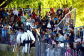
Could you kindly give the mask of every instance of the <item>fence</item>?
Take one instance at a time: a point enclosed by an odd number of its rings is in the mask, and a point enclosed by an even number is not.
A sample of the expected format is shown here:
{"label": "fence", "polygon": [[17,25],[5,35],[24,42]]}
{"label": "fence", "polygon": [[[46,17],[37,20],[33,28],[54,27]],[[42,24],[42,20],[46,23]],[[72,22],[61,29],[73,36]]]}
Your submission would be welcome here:
{"label": "fence", "polygon": [[75,35],[75,39],[81,39],[81,41],[84,41],[84,26],[80,26],[82,27],[75,27],[74,31]]}
{"label": "fence", "polygon": [[68,47],[66,47],[68,46],[64,44],[66,43],[62,43],[54,45],[41,42],[39,43],[41,44],[35,44],[39,47],[37,48],[36,49],[36,56],[83,56],[83,55],[82,51],[76,49],[72,49]]}

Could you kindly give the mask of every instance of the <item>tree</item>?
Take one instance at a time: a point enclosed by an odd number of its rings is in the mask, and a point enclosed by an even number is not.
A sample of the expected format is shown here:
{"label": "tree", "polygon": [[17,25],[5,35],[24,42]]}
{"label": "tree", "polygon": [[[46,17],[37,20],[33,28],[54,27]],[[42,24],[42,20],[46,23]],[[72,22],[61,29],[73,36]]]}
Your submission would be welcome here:
{"label": "tree", "polygon": [[0,0],[0,8],[4,8],[5,7],[14,0]]}

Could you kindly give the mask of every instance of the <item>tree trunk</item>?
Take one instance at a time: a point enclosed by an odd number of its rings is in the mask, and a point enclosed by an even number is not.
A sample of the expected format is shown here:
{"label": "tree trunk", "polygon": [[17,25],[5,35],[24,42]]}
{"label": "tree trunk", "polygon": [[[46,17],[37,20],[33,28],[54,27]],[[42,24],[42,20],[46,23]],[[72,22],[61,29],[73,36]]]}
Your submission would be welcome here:
{"label": "tree trunk", "polygon": [[0,0],[0,4],[1,4],[6,0]]}
{"label": "tree trunk", "polygon": [[[5,7],[14,0],[7,0],[5,3],[0,6],[0,8],[4,8]],[[4,1],[6,0],[3,0],[2,4]],[[0,4],[1,4],[1,3],[0,2]]]}

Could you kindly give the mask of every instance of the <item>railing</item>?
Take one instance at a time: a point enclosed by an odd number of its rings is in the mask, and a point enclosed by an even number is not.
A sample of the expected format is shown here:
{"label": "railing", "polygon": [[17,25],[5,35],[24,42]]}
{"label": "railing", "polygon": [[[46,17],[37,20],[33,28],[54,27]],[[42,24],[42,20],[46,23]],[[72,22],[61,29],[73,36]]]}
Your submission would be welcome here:
{"label": "railing", "polygon": [[69,47],[68,47],[67,43],[54,44],[50,44],[41,42],[38,44],[36,44],[36,51],[35,49],[36,53],[36,56],[82,56],[83,54],[83,52],[79,49],[72,49]]}
{"label": "railing", "polygon": [[75,27],[74,31],[75,35],[75,39],[81,39],[81,41],[84,41],[84,26],[79,26],[81,27]]}

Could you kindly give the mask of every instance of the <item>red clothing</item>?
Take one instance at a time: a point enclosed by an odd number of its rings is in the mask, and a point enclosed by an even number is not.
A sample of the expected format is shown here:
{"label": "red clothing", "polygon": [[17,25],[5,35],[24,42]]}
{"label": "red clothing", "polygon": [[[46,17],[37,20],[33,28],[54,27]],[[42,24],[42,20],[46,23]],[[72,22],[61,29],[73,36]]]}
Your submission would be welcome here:
{"label": "red clothing", "polygon": [[35,19],[37,18],[37,16],[33,11],[32,16],[32,18]]}
{"label": "red clothing", "polygon": [[52,14],[56,13],[54,11],[54,8],[50,8],[50,13]]}
{"label": "red clothing", "polygon": [[69,12],[69,8],[64,8],[64,14],[67,14]]}
{"label": "red clothing", "polygon": [[17,21],[20,22],[21,20],[21,18],[19,17],[17,17]]}

